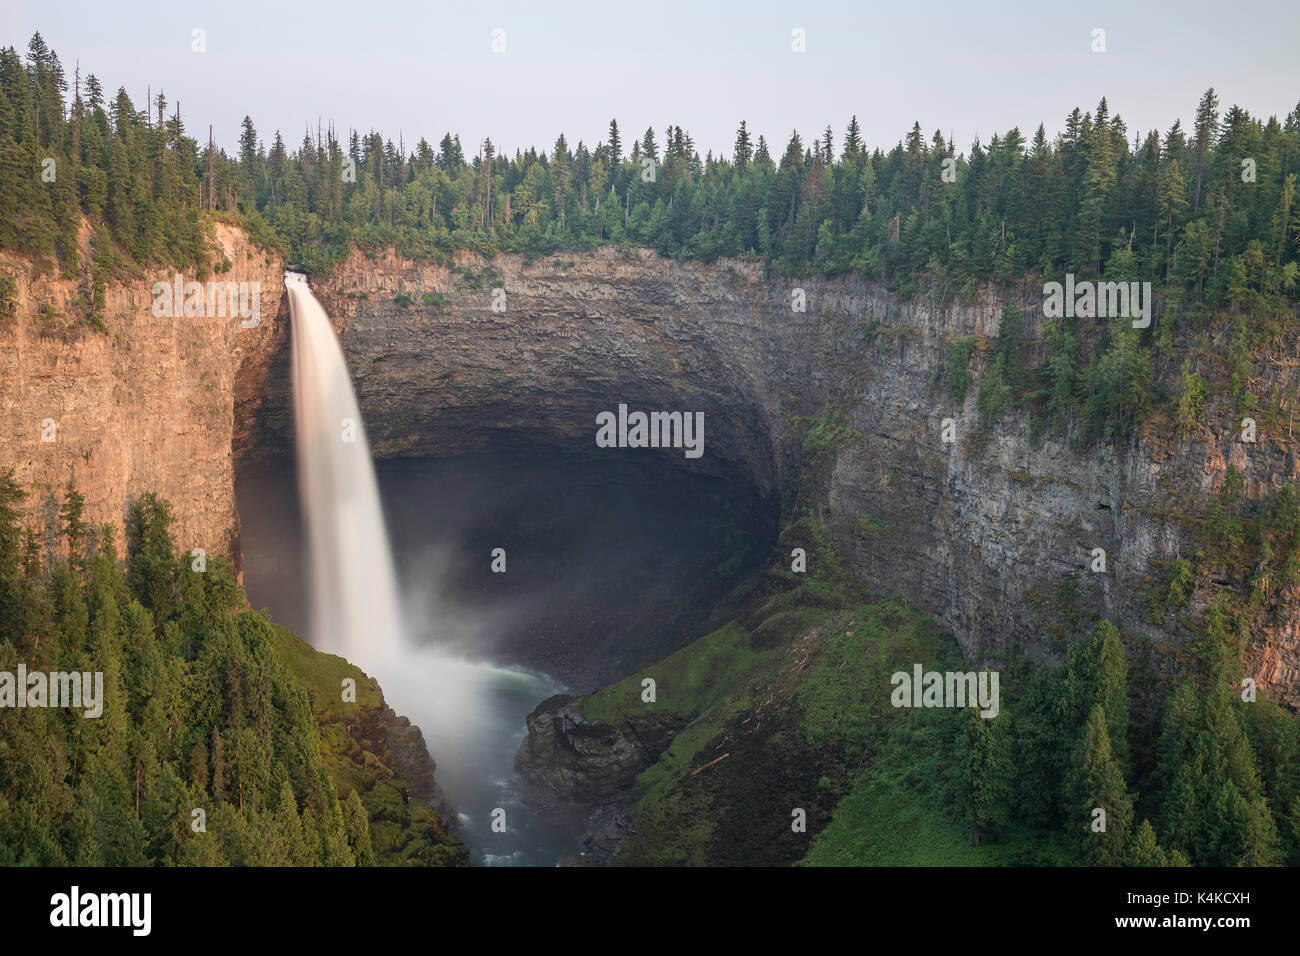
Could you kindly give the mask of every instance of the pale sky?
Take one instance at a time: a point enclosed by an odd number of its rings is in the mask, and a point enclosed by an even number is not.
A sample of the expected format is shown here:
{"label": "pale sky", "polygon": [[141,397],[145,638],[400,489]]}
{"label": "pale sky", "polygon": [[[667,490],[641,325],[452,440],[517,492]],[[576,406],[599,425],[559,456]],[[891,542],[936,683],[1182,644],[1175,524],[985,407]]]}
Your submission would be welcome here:
{"label": "pale sky", "polygon": [[[1040,121],[1054,135],[1072,106],[1090,111],[1103,95],[1127,124],[1130,135],[1182,119],[1187,128],[1202,90],[1214,85],[1224,108],[1237,103],[1258,116],[1285,116],[1300,99],[1300,4],[1291,0],[1175,0],[1034,5],[1003,0],[945,5],[932,0],[753,2],[603,0],[599,2],[346,2],[278,3],[274,0],[206,2],[0,0],[0,44],[24,48],[37,29],[63,61],[71,84],[74,63],[98,75],[110,96],[122,85],[141,107],[149,86],[180,102],[189,133],[202,141],[211,122],[219,145],[234,150],[241,118],[249,113],[265,143],[279,127],[291,148],[317,120],[404,137],[408,151],[422,134],[435,144],[447,130],[458,133],[469,155],[485,135],[507,153],[532,145],[549,150],[561,130],[572,146],[604,140],[609,118],[618,118],[626,149],[651,124],[660,143],[665,125],[680,125],[694,136],[699,151],[729,154],[740,119],[779,150],[796,127],[806,141],[831,124],[838,150],[848,118],[856,113],[869,146],[889,149],[918,121],[928,138],[938,127],[963,150],[1017,124],[1028,138]],[[1095,28],[1105,29],[1105,53],[1091,52]],[[194,29],[205,30],[206,53],[192,51]],[[806,53],[791,50],[795,29],[805,30]],[[496,29],[504,31],[504,53],[491,51]]]}

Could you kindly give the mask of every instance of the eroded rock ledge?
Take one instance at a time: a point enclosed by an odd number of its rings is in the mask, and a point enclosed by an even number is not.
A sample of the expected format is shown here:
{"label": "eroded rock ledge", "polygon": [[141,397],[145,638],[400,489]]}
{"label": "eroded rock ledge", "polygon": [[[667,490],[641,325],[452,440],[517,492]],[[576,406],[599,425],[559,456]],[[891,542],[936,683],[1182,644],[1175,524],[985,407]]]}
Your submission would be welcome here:
{"label": "eroded rock ledge", "polygon": [[606,805],[632,788],[638,775],[658,759],[689,720],[680,715],[654,711],[637,718],[626,717],[614,725],[585,717],[576,706],[581,699],[561,693],[541,702],[527,718],[528,734],[515,759],[515,769],[527,780],[542,789],[534,796],[537,802],[558,798],[565,804]]}

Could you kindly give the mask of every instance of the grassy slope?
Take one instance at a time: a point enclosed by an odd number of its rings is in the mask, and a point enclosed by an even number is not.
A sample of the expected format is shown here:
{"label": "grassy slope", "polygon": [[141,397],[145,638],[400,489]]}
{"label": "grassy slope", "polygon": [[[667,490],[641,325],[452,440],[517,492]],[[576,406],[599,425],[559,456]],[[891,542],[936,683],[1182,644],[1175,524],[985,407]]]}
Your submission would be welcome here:
{"label": "grassy slope", "polygon": [[[379,721],[383,698],[377,685],[361,670],[340,657],[319,652],[285,628],[275,624],[278,651],[286,667],[308,691],[320,733],[322,762],[341,800],[356,789],[369,815],[372,845],[379,865],[467,865],[469,855],[459,840],[448,833],[437,813],[417,800],[404,800],[407,784],[384,763],[387,751],[376,753],[373,744],[364,748],[353,733],[360,730],[359,720],[372,727]],[[350,677],[356,681],[356,703],[342,702],[342,680]],[[365,739],[370,735],[364,731],[359,734]]]}
{"label": "grassy slope", "polygon": [[[792,426],[804,430],[804,462],[776,551],[782,566],[796,546],[807,550],[807,571],[800,574],[775,565],[748,580],[726,604],[741,608],[735,620],[638,674],[591,694],[578,705],[588,717],[610,720],[646,707],[677,711],[691,720],[658,762],[640,776],[634,835],[614,859],[618,864],[929,865],[1068,864],[1073,855],[1059,834],[1013,825],[972,847],[955,788],[964,712],[944,709],[895,709],[890,703],[891,675],[919,663],[927,670],[970,670],[954,642],[911,604],[868,597],[844,567],[816,515],[837,446],[857,439],[833,411],[827,418],[793,417]],[[642,678],[656,679],[657,702],[641,701]],[[792,832],[792,811],[806,813],[806,833]],[[1002,706],[1007,708],[1008,687],[1002,687]]]}
{"label": "grassy slope", "polygon": [[[596,692],[581,704],[587,716],[608,720],[641,708],[673,710],[693,719],[668,750],[638,781],[644,791],[636,807],[636,832],[615,862],[635,864],[989,865],[1022,862],[1069,863],[1069,854],[1056,835],[1014,827],[978,848],[970,847],[967,826],[956,805],[948,766],[956,756],[961,714],[955,711],[894,709],[889,702],[891,673],[920,662],[928,669],[967,669],[951,640],[940,634],[929,619],[900,600],[852,603],[853,593],[814,580],[763,600],[755,610],[638,674]],[[790,824],[794,807],[806,810],[809,833],[794,834]],[[641,703],[642,677],[656,679],[657,702]],[[696,774],[690,773],[725,753],[731,755]]]}

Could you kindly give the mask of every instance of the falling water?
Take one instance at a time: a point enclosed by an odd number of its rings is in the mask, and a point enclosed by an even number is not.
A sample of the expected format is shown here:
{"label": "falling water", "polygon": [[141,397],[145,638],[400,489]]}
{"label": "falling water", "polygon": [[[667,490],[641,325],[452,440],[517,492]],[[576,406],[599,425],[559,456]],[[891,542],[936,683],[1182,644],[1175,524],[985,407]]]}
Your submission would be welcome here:
{"label": "falling water", "polygon": [[292,317],[292,374],[294,394],[299,487],[308,540],[311,636],[317,649],[342,656],[364,667],[385,671],[395,663],[405,642],[395,575],[369,445],[343,354],[325,311],[312,293],[303,274],[285,274]]}
{"label": "falling water", "polygon": [[[461,834],[481,864],[552,863],[567,838],[533,816],[522,803],[511,762],[524,730],[524,718],[533,703],[561,689],[547,677],[514,668],[501,668],[448,655],[431,641],[440,636],[444,646],[473,644],[475,626],[451,625],[462,633],[434,634],[440,582],[426,581],[417,623],[405,622],[370,449],[342,351],[327,315],[300,273],[285,273],[292,320],[292,373],[296,421],[298,485],[308,552],[309,636],[316,649],[342,656],[377,678],[390,705],[419,725],[438,764],[437,778],[460,815]],[[493,810],[507,809],[508,832],[498,834],[488,828]]]}

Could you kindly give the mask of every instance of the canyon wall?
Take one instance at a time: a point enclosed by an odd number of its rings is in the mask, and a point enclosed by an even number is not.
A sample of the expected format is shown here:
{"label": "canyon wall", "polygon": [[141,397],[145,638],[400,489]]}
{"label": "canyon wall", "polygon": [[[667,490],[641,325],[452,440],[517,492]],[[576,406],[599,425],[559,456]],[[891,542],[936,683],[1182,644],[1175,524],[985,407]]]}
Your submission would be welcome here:
{"label": "canyon wall", "polygon": [[[1164,574],[1162,563],[1191,551],[1189,516],[1205,512],[1230,462],[1243,472],[1248,500],[1300,476],[1292,436],[1262,429],[1254,446],[1239,441],[1239,419],[1213,406],[1207,427],[1188,440],[1172,440],[1168,425],[1154,419],[1128,441],[1080,455],[1054,440],[1032,441],[1027,414],[1012,415],[980,437],[974,400],[987,352],[977,347],[966,402],[954,408],[942,377],[955,336],[995,337],[1004,296],[988,288],[974,305],[895,301],[882,286],[854,278],[779,279],[755,261],[684,262],[608,248],[535,257],[458,255],[455,264],[414,263],[394,254],[358,253],[311,283],[340,333],[376,455],[444,454],[479,447],[506,432],[580,454],[661,455],[780,499],[804,467],[803,435],[813,420],[836,423],[821,519],[868,589],[905,596],[950,629],[971,657],[1016,643],[1038,659],[1058,661],[1077,630],[1062,624],[1061,584],[1072,582],[1070,618],[1106,615],[1133,634],[1146,634],[1169,669],[1181,667],[1188,635],[1173,615],[1159,628],[1146,621],[1143,593]],[[73,470],[97,516],[118,518],[128,495],[151,487],[175,501],[183,540],[232,541],[238,527],[230,485],[231,457],[287,453],[292,441],[287,324],[281,302],[281,264],[222,233],[234,276],[263,278],[263,324],[259,329],[159,327],[148,311],[147,287],[110,294],[109,337],[88,334],[71,346],[41,342],[20,316],[18,333],[0,331],[6,373],[0,396],[11,427],[0,450],[0,466],[17,465],[19,481],[58,485]],[[595,447],[596,415],[623,402],[632,410],[705,413],[705,454],[688,460],[681,449],[600,450]],[[1292,592],[1255,637],[1249,671],[1276,696],[1300,706],[1300,599]],[[1022,309],[1030,342],[1041,334],[1041,298],[1031,289],[1007,293]],[[1300,391],[1297,368],[1260,362],[1253,373],[1292,395]],[[61,416],[58,459],[38,443],[41,419]],[[58,283],[40,280],[21,286],[27,311]],[[1105,573],[1090,571],[1095,547],[1108,553]],[[942,419],[955,419],[956,442],[941,441]],[[791,291],[804,289],[807,311],[791,311]],[[1188,611],[1197,612],[1209,595],[1197,593]]]}
{"label": "canyon wall", "polygon": [[[975,401],[988,350],[977,347],[966,401],[954,408],[943,375],[955,337],[974,336],[985,345],[996,336],[1003,304],[1019,306],[1031,350],[1042,334],[1041,290],[985,291],[974,304],[936,305],[921,297],[900,304],[882,286],[855,278],[779,279],[754,261],[680,262],[606,247],[593,252],[487,259],[461,254],[454,265],[417,264],[395,255],[353,255],[341,268],[312,282],[340,330],[374,448],[380,456],[436,454],[472,448],[507,430],[582,454],[659,455],[778,496],[803,467],[803,434],[814,419],[838,424],[822,520],[870,590],[907,597],[953,633],[971,657],[1017,644],[1038,660],[1057,661],[1088,621],[1100,615],[1151,639],[1158,669],[1185,668],[1189,632],[1172,613],[1161,627],[1148,623],[1144,595],[1165,576],[1165,563],[1194,549],[1186,516],[1204,515],[1231,462],[1243,473],[1248,501],[1300,477],[1297,446],[1289,434],[1261,429],[1256,445],[1239,441],[1240,419],[1214,404],[1205,428],[1188,440],[1173,440],[1168,423],[1155,418],[1128,441],[1078,454],[1056,439],[1032,440],[1028,413],[1014,414],[980,437]],[[675,449],[597,450],[596,415],[621,403],[632,409],[702,411],[706,422],[706,453],[693,461]],[[1255,639],[1248,672],[1291,706],[1300,705],[1300,595],[1291,592]],[[1261,362],[1253,370],[1260,390],[1300,394],[1300,374],[1294,366]],[[283,403],[268,395],[262,417],[266,447],[283,447],[288,420]],[[957,441],[941,441],[942,419],[954,418]],[[1201,611],[1210,595],[1197,592],[1182,617]],[[793,288],[804,289],[806,311],[792,311]],[[1106,572],[1092,571],[1095,548],[1106,551]]]}
{"label": "canyon wall", "polygon": [[[152,490],[172,502],[176,515],[175,539],[182,549],[202,548],[211,555],[238,555],[238,519],[234,500],[232,447],[234,396],[245,358],[268,353],[277,328],[283,326],[283,264],[278,256],[253,247],[244,231],[218,223],[213,262],[230,262],[230,270],[208,277],[215,281],[260,282],[260,325],[246,329],[239,318],[154,317],[152,286],[155,281],[173,282],[175,270],[154,270],[107,285],[102,319],[107,331],[94,331],[82,317],[83,284],[53,275],[48,265],[0,252],[0,266],[16,280],[14,316],[0,320],[0,471],[12,468],[17,481],[28,490],[27,517],[46,535],[47,547],[56,552],[57,509],[70,481],[85,498],[85,519],[93,526],[112,521],[121,533],[131,499]],[[82,256],[90,254],[83,234]]]}

